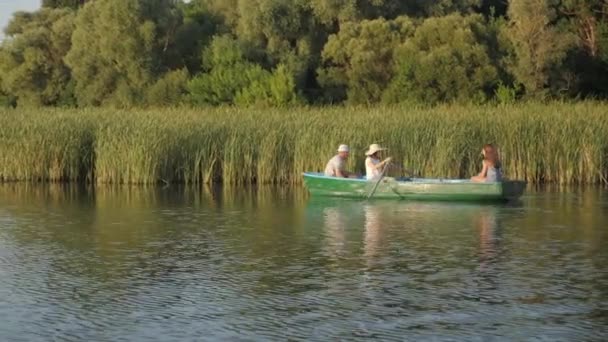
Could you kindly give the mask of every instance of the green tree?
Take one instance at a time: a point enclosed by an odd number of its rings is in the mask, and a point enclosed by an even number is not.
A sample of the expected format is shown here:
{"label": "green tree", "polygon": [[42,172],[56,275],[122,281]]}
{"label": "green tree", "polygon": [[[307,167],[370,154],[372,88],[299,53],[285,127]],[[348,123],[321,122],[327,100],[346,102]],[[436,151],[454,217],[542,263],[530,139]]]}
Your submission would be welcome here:
{"label": "green tree", "polygon": [[608,1],[601,0],[268,0],[42,0],[42,10],[17,14],[7,29],[7,38],[0,46],[0,102],[6,105],[71,105],[156,106],[177,104],[187,99],[195,103],[209,105],[228,104],[266,106],[318,101],[360,103],[414,101],[435,103],[445,101],[484,101],[495,94],[507,103],[523,93],[530,96],[563,95],[608,96],[608,86],[604,80],[608,75]]}
{"label": "green tree", "polygon": [[187,94],[187,84],[189,76],[187,69],[181,69],[166,73],[163,77],[146,89],[146,105],[151,106],[170,106],[177,105],[183,102]]}
{"label": "green tree", "polygon": [[418,15],[427,17],[436,16],[442,16],[453,13],[468,14],[472,13],[479,9],[482,6],[483,0],[433,0],[427,1],[423,0],[419,0],[415,2],[418,6],[419,10]]}
{"label": "green tree", "polygon": [[75,9],[83,5],[88,1],[86,0],[42,0],[42,7],[55,8],[71,8]]}
{"label": "green tree", "polygon": [[286,66],[281,64],[274,70],[272,74],[266,74],[262,77],[253,81],[249,86],[238,92],[235,98],[235,104],[242,106],[257,106],[272,107],[294,105],[302,102],[297,93],[293,75]]}
{"label": "green tree", "polygon": [[206,8],[214,17],[219,18],[223,25],[222,30],[221,28],[222,33],[235,33],[237,28],[240,16],[239,7],[239,0],[192,0],[190,3],[196,6],[200,6]]}
{"label": "green tree", "polygon": [[346,99],[351,103],[371,103],[379,101],[393,74],[393,49],[413,34],[414,30],[414,23],[406,17],[400,17],[394,20],[378,19],[344,23],[338,33],[330,37],[322,53],[323,67],[319,69],[319,82],[325,88],[331,102],[337,102]]}
{"label": "green tree", "polygon": [[198,105],[210,105],[233,104],[238,93],[244,89],[250,86],[252,82],[269,76],[269,73],[260,66],[247,60],[245,52],[243,48],[238,41],[228,35],[220,36],[214,38],[203,54],[203,68],[204,72],[193,78],[188,84],[188,90],[190,94],[191,102]]}
{"label": "green tree", "polygon": [[562,0],[558,9],[557,14],[565,25],[566,29],[574,35],[576,44],[570,51],[567,66],[576,76],[576,89],[571,93],[596,96],[608,96],[608,85],[604,81],[608,76],[608,1],[602,0]]}
{"label": "green tree", "polygon": [[212,10],[206,0],[195,0],[182,4],[178,7],[181,12],[182,20],[176,31],[173,43],[166,49],[167,63],[173,68],[186,67],[190,74],[196,74],[200,71],[202,54],[204,49],[209,43],[214,35],[225,31],[226,30],[223,24],[223,18]]}
{"label": "green tree", "polygon": [[288,72],[292,73],[298,88],[305,90],[315,86],[314,81],[315,71],[319,63],[319,55],[327,39],[327,29],[314,19],[309,0],[240,0],[238,4],[239,16],[238,24],[234,32],[239,39],[250,46],[258,52],[256,61],[268,69],[275,67],[279,64],[283,64]]}
{"label": "green tree", "polygon": [[[16,101],[15,101],[14,97],[11,96],[4,93],[0,90],[0,108],[13,107],[16,105]],[[1,81],[1,74],[0,76],[0,83]]]}
{"label": "green tree", "polygon": [[[80,105],[103,105],[128,106],[145,104],[147,88],[170,69],[167,60],[180,20],[173,1],[159,0],[97,0],[88,3],[79,10],[76,22],[76,29],[73,34],[72,47],[65,60],[72,70],[76,97]],[[169,65],[175,69],[182,65]]]}
{"label": "green tree", "polygon": [[522,84],[528,96],[545,96],[552,91],[557,93],[556,85],[560,84],[559,80],[564,76],[562,67],[568,51],[572,47],[573,39],[571,34],[561,32],[551,23],[555,18],[555,12],[550,7],[547,0],[511,0],[509,4],[509,27],[505,31],[513,46],[513,52],[511,66],[511,71],[518,82]]}
{"label": "green tree", "polygon": [[245,106],[256,105],[262,105],[267,106],[292,104],[299,101],[297,94],[293,75],[286,66],[280,65],[271,73],[248,59],[246,50],[240,42],[228,35],[215,37],[209,47],[205,49],[203,56],[203,68],[204,72],[192,79],[188,84],[191,102],[198,105],[209,105],[236,104]]}
{"label": "green tree", "polygon": [[[470,12],[481,2],[477,0],[416,0],[412,1],[390,0],[216,0],[193,0],[205,5],[215,16],[223,18],[226,27],[237,39],[257,52],[253,61],[268,69],[273,68],[280,64],[284,65],[296,81],[296,87],[300,90],[312,101],[320,97],[319,82],[327,84],[327,77],[322,80],[317,79],[317,72],[321,63],[328,64],[332,61],[322,61],[322,52],[331,34],[338,34],[346,26],[361,25],[361,20],[368,20],[387,18],[388,22],[403,14],[422,17],[434,14],[438,15],[453,12]],[[331,93],[327,97],[332,100],[344,97],[344,86],[324,88]]]}
{"label": "green tree", "polygon": [[33,13],[19,12],[15,14],[5,31],[8,37],[3,43],[0,49],[0,90],[15,100],[18,105],[34,105],[32,106],[67,104],[73,103],[72,97],[69,68],[63,63],[63,58],[69,51],[71,44],[71,36],[74,26],[74,11],[67,9],[52,9],[44,8]]}
{"label": "green tree", "polygon": [[310,2],[316,17],[321,21],[327,24],[331,23],[353,21],[358,21],[364,19],[376,19],[380,18],[393,19],[399,16],[406,15],[412,17],[418,17],[441,16],[455,12],[466,13],[470,13],[481,4],[481,0],[413,0],[409,1],[397,0],[311,0]]}
{"label": "green tree", "polygon": [[576,33],[580,45],[584,48],[588,55],[595,57],[599,55],[605,41],[602,32],[608,18],[608,1],[602,0],[563,0],[560,4],[558,14],[564,16],[568,19],[571,30]]}
{"label": "green tree", "polygon": [[483,101],[493,94],[493,91],[499,80],[499,71],[495,61],[491,58],[492,53],[488,48],[490,39],[487,24],[481,15],[462,16],[457,14],[447,16],[427,19],[417,28],[413,37],[402,44],[395,50],[395,76],[384,95],[384,101],[389,102],[407,101],[429,103],[452,101]]}
{"label": "green tree", "polygon": [[252,59],[266,69],[276,68],[280,64],[284,65],[287,71],[293,74],[297,87],[312,100],[318,95],[316,80],[316,70],[320,62],[320,54],[330,32],[334,32],[336,28],[331,25],[327,26],[318,19],[313,12],[312,3],[308,0],[197,0],[206,2],[209,8],[216,16],[224,18],[226,28],[240,41],[255,53]]}
{"label": "green tree", "polygon": [[73,46],[65,60],[72,69],[76,87],[76,95],[80,105],[97,105],[113,103],[117,104],[123,100],[125,105],[140,102],[145,88],[150,82],[153,62],[150,60],[154,53],[155,27],[153,23],[142,17],[139,1],[129,0],[125,1],[99,0],[85,5],[79,12],[77,20],[77,27],[73,35]]}
{"label": "green tree", "polygon": [[498,18],[506,16],[508,7],[508,0],[482,0],[478,7],[478,11],[482,14],[488,18],[493,17]]}

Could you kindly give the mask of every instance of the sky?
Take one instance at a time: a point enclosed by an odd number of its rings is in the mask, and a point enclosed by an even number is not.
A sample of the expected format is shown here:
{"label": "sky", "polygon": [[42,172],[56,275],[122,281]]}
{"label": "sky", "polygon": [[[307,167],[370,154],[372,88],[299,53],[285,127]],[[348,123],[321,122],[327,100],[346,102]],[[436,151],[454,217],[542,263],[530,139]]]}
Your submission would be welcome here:
{"label": "sky", "polygon": [[38,9],[40,6],[41,0],[0,0],[0,25],[1,29],[0,36],[0,40],[2,40],[4,36],[4,29],[8,23],[14,12],[19,11],[30,11]]}

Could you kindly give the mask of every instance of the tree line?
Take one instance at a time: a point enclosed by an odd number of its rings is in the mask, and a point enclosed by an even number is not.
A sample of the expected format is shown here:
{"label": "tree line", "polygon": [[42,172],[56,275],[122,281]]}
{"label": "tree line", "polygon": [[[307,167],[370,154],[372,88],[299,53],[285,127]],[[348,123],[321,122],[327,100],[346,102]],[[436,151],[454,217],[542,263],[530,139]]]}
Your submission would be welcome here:
{"label": "tree line", "polygon": [[608,0],[212,0],[44,0],[40,11],[16,13],[5,30],[6,38],[0,46],[0,106],[167,106],[187,103],[193,105],[285,106],[296,104],[373,104],[378,103],[511,102],[519,99],[578,98],[607,98],[608,91]]}

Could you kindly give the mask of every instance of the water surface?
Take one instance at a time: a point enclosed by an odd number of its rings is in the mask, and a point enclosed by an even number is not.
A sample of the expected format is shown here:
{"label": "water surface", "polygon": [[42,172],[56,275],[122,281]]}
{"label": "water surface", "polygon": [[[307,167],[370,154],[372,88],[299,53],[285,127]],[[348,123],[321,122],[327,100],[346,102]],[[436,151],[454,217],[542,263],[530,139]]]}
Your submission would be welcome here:
{"label": "water surface", "polygon": [[598,189],[532,190],[518,203],[495,205],[309,199],[301,189],[261,189],[255,190],[154,188],[84,188],[53,185],[1,185],[0,190],[0,337],[12,341],[85,340],[110,341],[257,340],[370,340],[605,340],[608,333],[608,193]]}

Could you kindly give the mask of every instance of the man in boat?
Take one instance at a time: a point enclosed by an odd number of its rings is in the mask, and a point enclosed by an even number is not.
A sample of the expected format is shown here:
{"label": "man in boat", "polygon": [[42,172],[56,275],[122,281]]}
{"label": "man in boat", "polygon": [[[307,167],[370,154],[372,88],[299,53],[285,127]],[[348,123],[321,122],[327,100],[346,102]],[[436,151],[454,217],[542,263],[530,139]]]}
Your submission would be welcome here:
{"label": "man in boat", "polygon": [[325,176],[332,177],[337,177],[348,178],[352,176],[351,172],[346,171],[346,163],[349,156],[349,148],[347,145],[341,144],[337,150],[338,154],[331,158],[327,164],[325,170]]}

